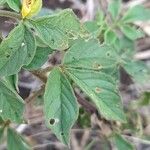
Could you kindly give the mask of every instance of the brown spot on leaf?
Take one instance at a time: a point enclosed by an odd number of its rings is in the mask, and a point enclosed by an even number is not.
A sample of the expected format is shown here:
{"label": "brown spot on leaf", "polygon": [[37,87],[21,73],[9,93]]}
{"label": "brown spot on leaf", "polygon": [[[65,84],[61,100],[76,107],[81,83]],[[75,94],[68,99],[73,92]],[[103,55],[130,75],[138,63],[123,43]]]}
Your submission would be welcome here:
{"label": "brown spot on leaf", "polygon": [[102,67],[102,65],[98,63],[94,63],[93,66],[94,69],[101,69]]}
{"label": "brown spot on leaf", "polygon": [[101,91],[102,90],[98,87],[96,87],[95,90],[96,93],[100,93]]}

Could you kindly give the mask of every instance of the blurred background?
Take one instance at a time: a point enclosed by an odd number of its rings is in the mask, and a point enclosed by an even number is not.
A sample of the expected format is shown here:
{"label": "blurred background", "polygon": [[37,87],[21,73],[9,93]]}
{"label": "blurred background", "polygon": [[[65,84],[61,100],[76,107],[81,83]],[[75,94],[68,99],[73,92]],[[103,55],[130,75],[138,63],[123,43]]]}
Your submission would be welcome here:
{"label": "blurred background", "polygon": [[[113,145],[107,138],[111,131],[111,125],[115,125],[123,130],[125,137],[135,145],[138,150],[150,150],[150,141],[146,140],[142,140],[136,136],[144,135],[148,139],[150,140],[150,106],[144,106],[140,107],[134,111],[129,111],[131,103],[135,100],[140,101],[144,99],[150,104],[150,80],[141,85],[133,82],[125,71],[121,69],[121,78],[120,89],[124,106],[126,111],[129,112],[129,116],[131,119],[129,124],[122,125],[117,122],[109,122],[103,119],[102,120],[98,114],[97,116],[97,111],[93,105],[87,106],[86,109],[80,108],[80,114],[77,122],[72,130],[71,143],[71,150],[110,150],[115,149]],[[31,102],[28,96],[33,92],[39,90],[42,84],[41,81],[34,76],[29,72],[22,70],[19,76],[19,88],[20,94],[27,102],[25,117],[27,124],[18,125],[13,125],[19,133],[23,134],[34,150],[65,150],[69,149],[57,140],[50,130],[46,128],[44,121],[42,106],[43,102],[42,90],[41,92],[36,100],[33,97]],[[67,8],[71,8],[80,19],[82,23],[83,22],[94,19],[96,14],[99,9],[107,9],[108,3],[111,1],[107,0],[43,0],[43,9],[40,15],[47,13],[52,14],[56,11]],[[135,48],[136,52],[135,57],[136,59],[141,60],[150,65],[150,22],[137,22],[138,26],[142,28],[146,34],[145,37],[135,41]],[[15,25],[14,20],[6,18],[0,17],[0,30],[4,38],[12,29]],[[150,0],[123,0],[122,7],[123,11],[138,4],[141,4],[146,7],[150,9]],[[50,55],[48,60],[43,67],[54,65],[60,63],[60,55],[59,53],[55,55]],[[77,89],[76,90],[78,94],[77,97],[80,101],[80,99],[88,99],[82,92]],[[131,133],[129,126],[134,126],[136,132],[131,137]],[[5,149],[7,143],[2,143],[0,149]],[[4,9],[8,9],[8,6],[0,6]]]}

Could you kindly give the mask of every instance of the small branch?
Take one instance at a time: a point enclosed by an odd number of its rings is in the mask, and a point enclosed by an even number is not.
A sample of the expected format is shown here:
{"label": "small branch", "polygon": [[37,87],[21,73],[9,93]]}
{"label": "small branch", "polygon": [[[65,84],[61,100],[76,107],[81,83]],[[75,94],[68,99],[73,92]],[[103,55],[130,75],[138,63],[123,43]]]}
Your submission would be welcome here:
{"label": "small branch", "polygon": [[53,66],[50,66],[43,69],[39,70],[30,71],[31,73],[42,81],[44,82],[42,83],[46,83],[47,82],[47,78],[46,73],[51,71],[53,68]]}
{"label": "small branch", "polygon": [[129,139],[130,140],[136,141],[136,142],[145,144],[150,145],[150,141],[144,139],[140,139],[140,138],[126,135],[123,135],[124,137]]}
{"label": "small branch", "polygon": [[135,54],[134,58],[138,60],[146,60],[150,59],[150,50],[146,50],[148,51],[137,52],[139,53]]}
{"label": "small branch", "polygon": [[86,111],[91,114],[96,113],[97,115],[97,110],[91,103],[86,100],[82,98],[81,97],[76,91],[75,94],[77,98],[77,99],[81,106],[82,104],[83,108],[85,108]]}
{"label": "small branch", "polygon": [[45,74],[41,73],[41,71],[31,71],[31,73],[42,81],[44,82],[42,83],[46,83],[47,82],[47,78]]}
{"label": "small branch", "polygon": [[0,10],[0,16],[3,17],[14,18],[12,19],[21,20],[22,19],[21,15],[17,13],[4,10]]}
{"label": "small branch", "polygon": [[39,72],[46,73],[50,71],[55,67],[53,66],[49,66],[45,68],[40,70],[41,71]]}

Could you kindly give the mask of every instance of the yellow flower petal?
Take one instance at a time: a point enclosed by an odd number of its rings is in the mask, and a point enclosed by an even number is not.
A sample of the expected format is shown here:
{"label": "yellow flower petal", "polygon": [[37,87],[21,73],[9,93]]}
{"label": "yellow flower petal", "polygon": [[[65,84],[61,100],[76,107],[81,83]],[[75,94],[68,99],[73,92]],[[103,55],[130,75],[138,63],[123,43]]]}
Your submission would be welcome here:
{"label": "yellow flower petal", "polygon": [[29,18],[37,14],[40,10],[42,6],[42,0],[23,0],[22,11],[21,11],[23,19],[24,18]]}

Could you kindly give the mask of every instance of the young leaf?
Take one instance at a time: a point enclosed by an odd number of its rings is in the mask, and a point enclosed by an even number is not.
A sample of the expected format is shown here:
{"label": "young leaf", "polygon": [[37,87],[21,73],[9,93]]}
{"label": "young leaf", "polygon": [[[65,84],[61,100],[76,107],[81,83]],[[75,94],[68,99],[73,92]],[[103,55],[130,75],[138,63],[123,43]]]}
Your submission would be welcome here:
{"label": "young leaf", "polygon": [[113,140],[116,146],[117,150],[134,150],[133,144],[132,146],[126,139],[124,139],[121,135],[117,134],[116,134],[113,136]]}
{"label": "young leaf", "polygon": [[76,99],[71,86],[65,75],[61,72],[60,68],[56,68],[52,70],[48,78],[48,83],[47,81],[46,88],[44,98],[44,110],[46,119],[46,123],[49,128],[54,132],[58,139],[62,141],[64,144],[68,144],[69,142],[70,130],[73,125],[75,122],[78,116],[78,107]]}
{"label": "young leaf", "polygon": [[29,70],[35,70],[40,68],[48,59],[48,55],[52,53],[54,50],[50,49],[52,48],[46,47],[37,47],[35,56],[34,57],[30,64],[27,66],[25,66],[23,67]]}
{"label": "young leaf", "polygon": [[97,107],[99,111],[106,119],[122,121],[125,121],[125,117],[123,111],[121,103],[121,99],[119,95],[118,96],[118,91],[116,87],[116,84],[110,76],[104,73],[95,71],[88,70],[84,70],[74,69],[68,68],[70,69],[65,69],[66,72],[75,83],[90,97]]}
{"label": "young leaf", "polygon": [[143,7],[145,6],[139,5],[138,5],[134,7],[129,9],[125,15],[123,16],[122,21],[122,22],[127,23],[129,23],[137,21],[146,21],[150,20],[150,10],[145,8]]}
{"label": "young leaf", "polygon": [[13,130],[15,129],[8,128],[7,135],[7,146],[8,150],[31,150],[30,146],[28,145],[24,138],[15,131]]}
{"label": "young leaf", "polygon": [[95,70],[99,70],[103,68],[114,67],[119,63],[119,57],[115,51],[115,50],[108,46],[104,45],[100,46],[99,42],[96,40],[92,39],[88,41],[86,41],[79,39],[81,40],[76,41],[70,48],[66,53],[63,62],[63,64],[68,67],[77,68],[91,69]]}
{"label": "young leaf", "polygon": [[23,119],[24,103],[22,99],[6,81],[0,80],[0,100],[1,98],[0,103],[0,115],[3,119],[4,120],[11,120],[13,122],[20,123],[24,120]]}
{"label": "young leaf", "polygon": [[68,45],[69,39],[73,39],[78,37],[81,33],[82,32],[82,28],[79,21],[73,12],[69,9],[65,10],[64,10],[57,14],[39,18],[34,21],[31,21],[27,23],[28,26],[32,26],[33,28],[37,33],[37,34],[43,41],[44,42],[53,49],[57,49],[59,50],[68,48]]}
{"label": "young leaf", "polygon": [[110,30],[106,31],[104,35],[104,39],[105,43],[110,45],[115,43],[115,42],[117,39],[117,35],[114,31]]}
{"label": "young leaf", "polygon": [[6,0],[10,8],[18,12],[20,11],[21,4],[20,0]]}
{"label": "young leaf", "polygon": [[144,36],[144,33],[139,29],[134,28],[136,27],[132,27],[128,25],[125,25],[120,27],[122,32],[123,32],[125,36],[131,40],[135,40]]}
{"label": "young leaf", "polygon": [[121,0],[111,0],[113,1],[109,4],[108,9],[108,10],[111,14],[113,18],[113,19],[117,18],[117,17],[119,14],[121,6]]}

